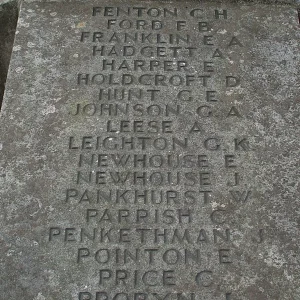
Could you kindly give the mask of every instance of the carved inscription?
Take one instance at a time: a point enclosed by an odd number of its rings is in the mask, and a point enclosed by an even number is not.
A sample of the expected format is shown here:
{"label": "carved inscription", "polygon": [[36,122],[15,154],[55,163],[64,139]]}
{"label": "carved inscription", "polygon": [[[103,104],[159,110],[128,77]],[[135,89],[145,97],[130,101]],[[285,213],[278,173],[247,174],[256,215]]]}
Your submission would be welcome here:
{"label": "carved inscription", "polygon": [[[68,117],[84,125],[85,120],[93,120],[97,135],[87,127],[81,134],[71,133],[66,142],[66,151],[76,167],[73,172],[72,178],[61,197],[67,208],[79,210],[82,217],[80,225],[68,227],[53,225],[48,231],[48,241],[54,248],[56,243],[72,244],[74,261],[79,267],[86,266],[93,269],[96,285],[91,285],[82,278],[82,284],[89,287],[79,291],[76,297],[80,300],[179,299],[199,300],[206,299],[235,299],[230,286],[219,286],[223,273],[242,258],[233,245],[243,238],[257,244],[263,243],[265,236],[263,228],[252,229],[239,235],[235,234],[237,224],[230,223],[235,208],[250,204],[255,194],[251,182],[245,180],[247,170],[243,170],[243,162],[250,157],[255,148],[253,137],[231,132],[231,128],[248,116],[238,92],[244,88],[240,70],[233,67],[233,59],[239,59],[239,53],[244,50],[243,38],[228,30],[228,24],[234,22],[230,9],[214,8],[152,7],[146,4],[132,7],[95,6],[90,8],[90,25],[77,31],[78,45],[74,45],[75,52],[83,46],[87,49],[86,57],[72,83],[80,91],[93,91],[94,98],[81,101],[75,99],[68,109]],[[94,67],[88,68],[85,64],[87,60]],[[222,44],[219,38],[222,34]]]}

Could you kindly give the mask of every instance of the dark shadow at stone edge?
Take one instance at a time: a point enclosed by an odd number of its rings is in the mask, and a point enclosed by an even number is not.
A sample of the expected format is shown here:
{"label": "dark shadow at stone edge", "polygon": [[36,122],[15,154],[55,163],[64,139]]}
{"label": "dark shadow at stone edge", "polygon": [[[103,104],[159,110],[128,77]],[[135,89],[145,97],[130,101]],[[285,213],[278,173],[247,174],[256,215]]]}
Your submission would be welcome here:
{"label": "dark shadow at stone edge", "polygon": [[2,102],[5,86],[6,78],[10,60],[17,22],[18,16],[18,5],[17,1],[12,1],[2,5],[0,5],[0,109]]}

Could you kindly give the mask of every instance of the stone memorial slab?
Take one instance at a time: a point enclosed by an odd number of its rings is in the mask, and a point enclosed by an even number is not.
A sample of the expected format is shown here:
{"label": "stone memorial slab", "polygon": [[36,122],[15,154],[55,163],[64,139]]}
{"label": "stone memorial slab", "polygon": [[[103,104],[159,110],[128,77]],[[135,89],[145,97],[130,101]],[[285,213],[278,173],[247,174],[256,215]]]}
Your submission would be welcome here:
{"label": "stone memorial slab", "polygon": [[248,2],[176,1],[117,1],[26,1],[22,3],[1,115],[0,164],[1,201],[0,222],[0,299],[12,300],[283,300],[300,299],[300,276],[299,127],[299,49],[300,27],[297,7],[287,1],[278,5]]}

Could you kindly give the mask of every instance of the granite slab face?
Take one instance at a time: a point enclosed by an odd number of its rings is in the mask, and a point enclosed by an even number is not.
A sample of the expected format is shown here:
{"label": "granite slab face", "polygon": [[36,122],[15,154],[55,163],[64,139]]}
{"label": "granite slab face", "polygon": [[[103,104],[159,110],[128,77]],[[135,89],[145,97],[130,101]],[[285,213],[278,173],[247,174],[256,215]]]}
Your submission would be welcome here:
{"label": "granite slab face", "polygon": [[0,237],[0,298],[8,300],[161,300],[300,300],[300,279],[299,132],[299,47],[300,31],[298,13],[295,5],[272,5],[223,2],[97,1],[28,2],[22,3],[0,121],[1,184]]}

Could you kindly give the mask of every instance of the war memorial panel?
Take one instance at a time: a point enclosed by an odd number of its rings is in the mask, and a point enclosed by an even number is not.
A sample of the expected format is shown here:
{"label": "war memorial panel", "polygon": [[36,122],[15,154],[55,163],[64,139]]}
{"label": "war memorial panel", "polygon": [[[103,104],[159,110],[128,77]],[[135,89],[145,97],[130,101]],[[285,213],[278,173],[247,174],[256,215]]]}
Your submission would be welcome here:
{"label": "war memorial panel", "polygon": [[0,299],[49,300],[282,300],[300,299],[299,245],[300,212],[299,207],[299,47],[300,29],[297,8],[292,5],[270,5],[241,2],[151,1],[27,1],[22,4],[1,116],[1,152],[0,178],[1,186]]}

